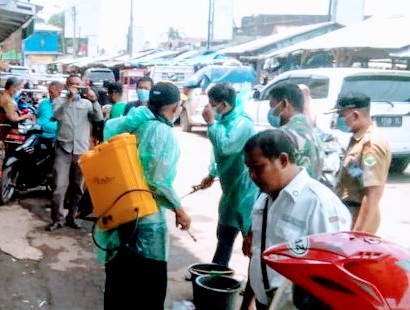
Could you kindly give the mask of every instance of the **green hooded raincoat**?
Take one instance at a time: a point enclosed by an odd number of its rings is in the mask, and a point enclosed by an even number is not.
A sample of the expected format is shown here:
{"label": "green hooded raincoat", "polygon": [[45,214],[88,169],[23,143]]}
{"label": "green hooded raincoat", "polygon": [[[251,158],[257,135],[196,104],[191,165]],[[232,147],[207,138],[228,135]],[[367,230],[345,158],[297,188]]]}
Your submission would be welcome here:
{"label": "green hooded raincoat", "polygon": [[[166,209],[172,209],[181,207],[180,201],[172,186],[176,175],[176,168],[180,153],[179,146],[173,131],[173,125],[164,118],[154,115],[146,106],[141,106],[130,111],[126,116],[112,119],[107,121],[104,128],[104,141],[115,135],[126,132],[130,132],[136,134],[138,140],[137,145],[145,179],[153,192],[159,209],[158,213],[140,218],[135,223],[135,233],[131,242],[127,246],[136,251],[141,255],[148,258],[161,261],[168,261],[168,237],[165,213]],[[97,228],[95,237],[98,244],[105,248],[115,248],[120,244],[118,227],[107,231],[102,231]],[[98,259],[105,264],[116,255],[115,251],[104,251],[97,249]]]}
{"label": "green hooded raincoat", "polygon": [[224,115],[220,121],[216,122],[208,128],[208,135],[213,147],[213,159],[209,171],[210,176],[219,177],[223,193],[219,203],[219,224],[234,227],[240,229],[242,234],[246,234],[250,228],[251,218],[251,211],[259,191],[257,187],[250,177],[248,169],[245,164],[243,148],[248,139],[255,134],[253,122],[247,114],[243,112],[240,105],[235,105],[234,109],[229,113]]}

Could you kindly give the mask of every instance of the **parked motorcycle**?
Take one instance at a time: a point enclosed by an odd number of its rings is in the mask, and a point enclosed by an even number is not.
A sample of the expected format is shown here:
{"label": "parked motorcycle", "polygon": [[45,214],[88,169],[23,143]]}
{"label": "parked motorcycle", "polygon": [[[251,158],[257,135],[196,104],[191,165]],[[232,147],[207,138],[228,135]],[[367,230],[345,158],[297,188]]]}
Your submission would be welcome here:
{"label": "parked motorcycle", "polygon": [[34,114],[39,102],[38,101],[38,100],[34,98],[34,94],[30,92],[24,91],[18,96],[17,101],[17,107],[21,114],[29,113],[33,113]]}
{"label": "parked motorcycle", "polygon": [[23,191],[41,186],[45,186],[48,191],[52,191],[54,187],[53,173],[54,153],[54,143],[52,139],[41,137],[42,130],[40,126],[29,121],[26,121],[18,125],[18,132],[11,130],[6,136],[4,140],[5,148],[5,157],[3,161],[2,173],[0,183],[0,203],[4,204],[11,201],[17,191]]}
{"label": "parked motorcycle", "polygon": [[[355,232],[340,232],[338,233],[326,233],[311,235],[271,247],[263,253],[262,258],[267,265],[291,281],[292,301],[296,309],[304,310],[343,309],[410,309],[410,251],[399,245],[370,234]],[[283,309],[279,305],[284,296],[282,286],[277,291],[269,310]]]}

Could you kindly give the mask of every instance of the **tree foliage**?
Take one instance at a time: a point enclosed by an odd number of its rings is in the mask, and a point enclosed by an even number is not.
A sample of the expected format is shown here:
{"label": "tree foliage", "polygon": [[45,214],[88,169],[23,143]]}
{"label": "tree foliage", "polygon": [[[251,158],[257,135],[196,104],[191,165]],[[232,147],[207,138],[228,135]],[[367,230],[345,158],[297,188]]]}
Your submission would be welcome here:
{"label": "tree foliage", "polygon": [[51,16],[48,21],[48,24],[50,24],[61,28],[64,29],[65,23],[64,13],[59,13],[61,14],[56,14]]}
{"label": "tree foliage", "polygon": [[173,27],[169,27],[167,35],[168,36],[168,40],[182,39],[181,35],[178,29],[177,29]]}

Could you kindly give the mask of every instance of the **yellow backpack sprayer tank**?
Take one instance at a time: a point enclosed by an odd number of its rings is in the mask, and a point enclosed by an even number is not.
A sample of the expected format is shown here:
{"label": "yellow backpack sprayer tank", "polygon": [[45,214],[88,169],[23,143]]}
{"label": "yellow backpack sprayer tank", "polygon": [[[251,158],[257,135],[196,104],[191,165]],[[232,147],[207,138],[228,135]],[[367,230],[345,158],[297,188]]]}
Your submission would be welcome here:
{"label": "yellow backpack sprayer tank", "polygon": [[102,229],[106,230],[114,228],[121,224],[158,212],[158,208],[151,191],[144,178],[142,166],[139,160],[138,150],[136,146],[137,138],[134,134],[124,133],[115,136],[106,142],[96,146],[93,150],[84,153],[79,160],[79,165],[85,179],[86,186],[90,194],[93,207],[93,212],[98,218],[98,226]]}

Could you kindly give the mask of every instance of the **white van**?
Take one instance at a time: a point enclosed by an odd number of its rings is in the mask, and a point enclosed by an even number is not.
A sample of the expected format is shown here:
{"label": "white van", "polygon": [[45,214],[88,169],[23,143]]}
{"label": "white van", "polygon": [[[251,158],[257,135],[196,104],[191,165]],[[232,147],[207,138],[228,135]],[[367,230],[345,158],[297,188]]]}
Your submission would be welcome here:
{"label": "white van", "polygon": [[254,68],[250,66],[209,65],[199,70],[186,81],[184,85],[184,92],[188,98],[183,104],[180,118],[180,122],[182,130],[188,132],[192,131],[192,127],[202,127],[207,125],[202,116],[202,112],[204,108],[209,102],[207,93],[210,88],[216,84],[221,83],[225,83],[229,84],[237,90],[237,98],[240,96],[244,102],[248,101],[251,93],[252,83],[256,83],[256,72]]}
{"label": "white van", "polygon": [[245,109],[254,120],[256,125],[260,128],[268,128],[267,114],[270,108],[269,103],[269,92],[275,86],[287,82],[306,85],[310,88],[312,99],[312,108],[317,117],[317,126],[324,131],[332,133],[338,137],[342,146],[346,147],[351,135],[339,132],[333,128],[335,114],[322,114],[334,107],[338,96],[340,92],[357,91],[364,93],[371,98],[371,114],[375,123],[388,136],[393,156],[392,171],[402,172],[410,162],[410,71],[355,68],[315,68],[289,71],[278,75],[259,91],[254,91],[254,98],[246,104]]}
{"label": "white van", "polygon": [[10,65],[8,70],[9,72],[14,74],[19,75],[27,76],[31,74],[31,71],[29,67],[13,65]]}

